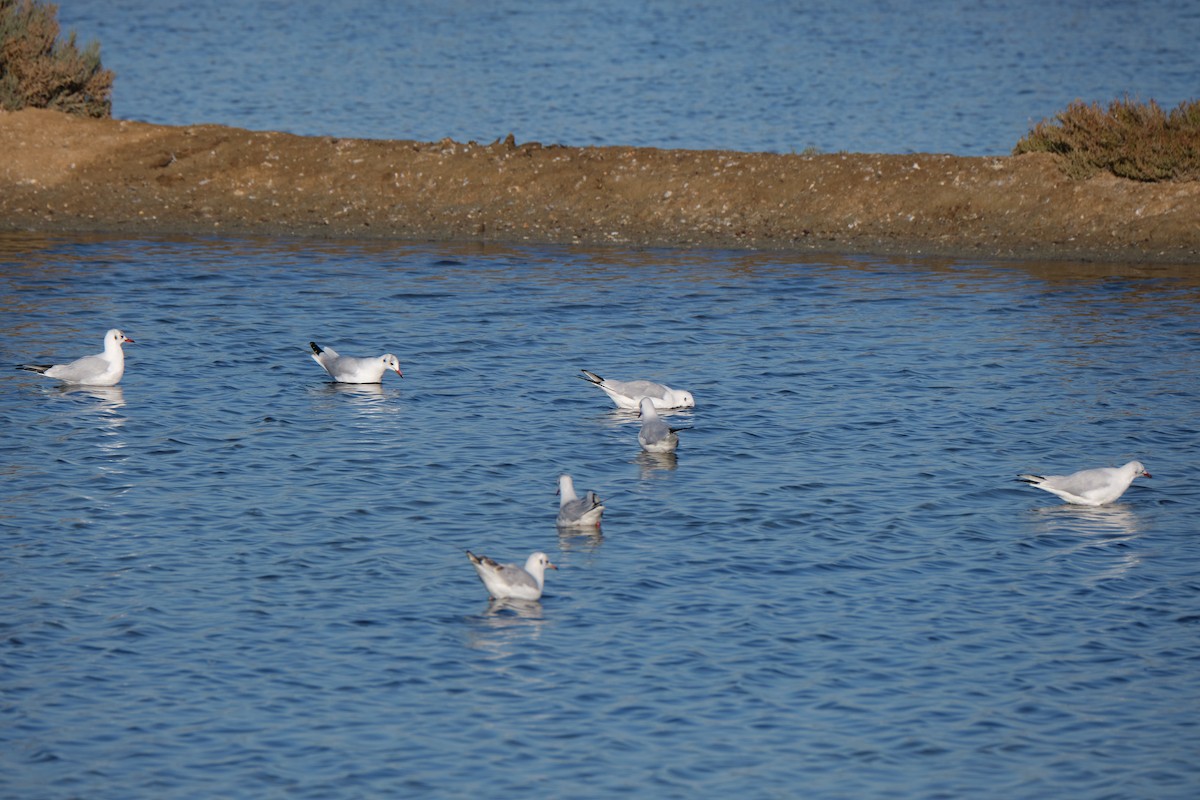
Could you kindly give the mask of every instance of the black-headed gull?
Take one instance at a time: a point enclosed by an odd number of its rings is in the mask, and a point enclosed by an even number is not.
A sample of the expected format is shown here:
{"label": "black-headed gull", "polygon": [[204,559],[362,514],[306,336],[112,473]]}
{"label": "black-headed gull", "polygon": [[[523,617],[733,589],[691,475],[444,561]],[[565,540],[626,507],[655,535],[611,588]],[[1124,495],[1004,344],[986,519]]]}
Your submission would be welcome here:
{"label": "black-headed gull", "polygon": [[560,507],[557,518],[557,525],[564,527],[599,527],[605,508],[601,499],[592,491],[587,491],[582,499],[576,495],[572,477],[563,473],[559,478]]}
{"label": "black-headed gull", "polygon": [[120,329],[109,329],[104,338],[104,352],[95,355],[82,357],[67,364],[55,365],[39,365],[29,364],[19,365],[17,369],[32,371],[67,383],[94,386],[114,386],[122,379],[124,371],[124,362],[123,343],[134,343]]}
{"label": "black-headed gull", "polygon": [[1126,491],[1136,477],[1151,477],[1141,462],[1135,460],[1116,468],[1099,468],[1083,470],[1064,476],[1042,476],[1031,474],[1020,474],[1016,479],[1058,496],[1070,503],[1088,506],[1104,505],[1115,501]]}
{"label": "black-headed gull", "polygon": [[694,399],[690,392],[672,389],[662,384],[644,380],[624,381],[605,379],[594,373],[587,370],[581,370],[584,374],[581,378],[601,388],[620,408],[631,409],[639,409],[641,398],[646,397],[651,399],[656,409],[690,408],[695,406]]}
{"label": "black-headed gull", "polygon": [[642,424],[638,436],[639,443],[644,450],[650,453],[666,453],[674,451],[680,442],[675,429],[671,428],[658,416],[651,397],[643,397],[640,403],[640,413]]}
{"label": "black-headed gull", "polygon": [[398,376],[403,377],[397,357],[391,354],[385,354],[379,357],[365,358],[342,356],[330,347],[321,348],[314,342],[309,342],[313,352],[311,357],[336,381],[340,383],[371,384],[381,383],[384,371],[391,368]]}
{"label": "black-headed gull", "polygon": [[542,595],[544,583],[544,572],[546,568],[557,569],[549,560],[545,553],[535,552],[528,557],[524,567],[513,564],[500,564],[486,556],[478,556],[468,551],[466,553],[483,583],[488,590],[492,599],[538,600]]}

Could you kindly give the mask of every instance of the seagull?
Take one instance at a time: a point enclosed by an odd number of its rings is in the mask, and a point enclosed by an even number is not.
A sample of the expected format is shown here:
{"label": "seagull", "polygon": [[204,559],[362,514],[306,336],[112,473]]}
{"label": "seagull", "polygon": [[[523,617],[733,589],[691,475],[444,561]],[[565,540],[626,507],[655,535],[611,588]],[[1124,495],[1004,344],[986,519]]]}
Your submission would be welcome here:
{"label": "seagull", "polygon": [[95,386],[114,386],[122,379],[124,371],[124,355],[122,347],[123,343],[134,343],[120,329],[109,329],[104,338],[104,353],[83,357],[67,364],[53,365],[38,365],[30,364],[18,365],[17,369],[32,371],[53,378],[59,379],[65,383]]}
{"label": "seagull", "polygon": [[577,497],[571,476],[562,473],[559,478],[560,507],[557,518],[557,525],[564,527],[599,527],[605,508],[601,499],[592,491],[587,491],[582,499]]}
{"label": "seagull", "polygon": [[638,436],[639,443],[644,450],[650,453],[666,453],[674,451],[680,442],[676,430],[671,428],[658,417],[652,398],[648,397],[643,397],[640,402],[640,414],[643,421]]}
{"label": "seagull", "polygon": [[491,599],[539,600],[543,590],[545,568],[557,569],[544,552],[534,552],[528,558],[523,568],[515,564],[500,564],[486,556],[478,556],[467,550],[467,555],[490,594]]}
{"label": "seagull", "polygon": [[690,392],[672,389],[664,385],[645,380],[624,381],[614,380],[607,380],[588,370],[580,370],[584,373],[581,379],[600,387],[616,404],[619,408],[638,409],[641,398],[646,397],[651,398],[656,409],[690,408],[695,406],[694,399]]}
{"label": "seagull", "polygon": [[1083,470],[1064,476],[1042,476],[1031,474],[1019,474],[1016,480],[1029,484],[1058,496],[1069,503],[1088,506],[1099,506],[1114,502],[1126,491],[1136,476],[1151,477],[1141,462],[1134,460],[1118,468],[1099,468]]}
{"label": "seagull", "polygon": [[321,348],[314,342],[310,342],[310,346],[313,351],[312,358],[330,374],[337,383],[381,384],[384,369],[393,369],[399,377],[403,377],[397,357],[391,354],[387,354],[373,358],[363,358],[340,356],[332,347]]}

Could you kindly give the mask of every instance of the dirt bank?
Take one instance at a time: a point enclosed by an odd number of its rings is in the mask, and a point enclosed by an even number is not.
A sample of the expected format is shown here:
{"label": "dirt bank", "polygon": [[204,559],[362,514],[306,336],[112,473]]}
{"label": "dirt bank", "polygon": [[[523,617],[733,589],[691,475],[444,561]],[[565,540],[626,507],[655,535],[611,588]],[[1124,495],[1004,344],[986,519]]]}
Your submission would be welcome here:
{"label": "dirt bank", "polygon": [[499,141],[489,144],[341,139],[249,131],[213,125],[170,127],[125,121],[81,119],[46,110],[0,113],[0,230],[158,234],[257,234],[421,240],[771,249],[1200,263],[1200,183],[1144,184],[1102,175],[1080,183],[1063,177],[1050,156],[993,157],[845,154],[781,155],[712,151],[676,151],[626,147],[579,148]]}

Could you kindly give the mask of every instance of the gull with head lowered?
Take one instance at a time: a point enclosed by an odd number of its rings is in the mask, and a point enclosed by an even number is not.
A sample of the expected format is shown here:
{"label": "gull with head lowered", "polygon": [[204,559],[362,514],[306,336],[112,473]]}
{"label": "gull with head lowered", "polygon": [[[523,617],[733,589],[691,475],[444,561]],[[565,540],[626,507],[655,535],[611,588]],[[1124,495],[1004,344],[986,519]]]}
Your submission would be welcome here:
{"label": "gull with head lowered", "polygon": [[673,389],[664,385],[646,380],[625,381],[605,379],[594,373],[587,370],[581,370],[584,374],[581,378],[601,388],[621,409],[638,409],[642,398],[647,397],[651,399],[656,409],[692,408],[696,405],[693,396],[687,391]]}
{"label": "gull with head lowered", "polygon": [[104,351],[99,354],[83,357],[66,364],[52,365],[22,364],[17,369],[31,371],[72,384],[95,386],[114,386],[122,379],[124,371],[123,343],[134,343],[120,329],[109,329],[104,338]]}
{"label": "gull with head lowered", "polygon": [[398,376],[403,377],[397,357],[389,353],[378,357],[364,358],[339,355],[335,350],[329,347],[322,348],[314,342],[309,342],[313,352],[311,356],[337,383],[380,384],[385,370],[392,369]]}
{"label": "gull with head lowered", "polygon": [[1126,491],[1136,477],[1151,477],[1141,462],[1135,460],[1116,468],[1099,468],[1083,470],[1064,476],[1043,476],[1032,474],[1021,474],[1015,479],[1056,495],[1069,503],[1088,506],[1098,506],[1114,502]]}

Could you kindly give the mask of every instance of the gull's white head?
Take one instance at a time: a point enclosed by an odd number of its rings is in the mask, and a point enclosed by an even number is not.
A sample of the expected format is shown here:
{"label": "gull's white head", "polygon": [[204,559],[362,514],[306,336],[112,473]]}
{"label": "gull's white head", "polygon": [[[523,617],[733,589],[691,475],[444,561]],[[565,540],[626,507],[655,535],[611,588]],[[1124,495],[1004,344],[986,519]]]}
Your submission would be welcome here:
{"label": "gull's white head", "polygon": [[682,407],[695,407],[695,402],[691,393],[687,391],[677,391],[678,401],[678,405]]}
{"label": "gull's white head", "polygon": [[641,417],[645,419],[653,419],[657,417],[657,413],[652,399],[648,397],[644,397],[640,400],[639,407],[639,412]]}
{"label": "gull's white head", "polygon": [[559,478],[558,494],[561,496],[563,503],[576,499],[576,494],[574,489],[573,480],[568,474],[561,474]]}
{"label": "gull's white head", "polygon": [[555,565],[551,563],[548,557],[545,553],[539,551],[531,554],[527,560],[525,570],[541,583],[543,579],[545,568],[558,569]]}
{"label": "gull's white head", "polygon": [[111,329],[107,331],[105,338],[105,345],[106,349],[113,347],[119,348],[123,343],[133,343],[133,340],[129,338],[119,329]]}
{"label": "gull's white head", "polygon": [[394,354],[386,354],[381,358],[385,368],[395,371],[398,376],[403,377],[400,367],[398,359]]}
{"label": "gull's white head", "polygon": [[1126,466],[1133,469],[1134,477],[1142,476],[1148,478],[1152,477],[1141,462],[1136,460],[1128,463]]}

